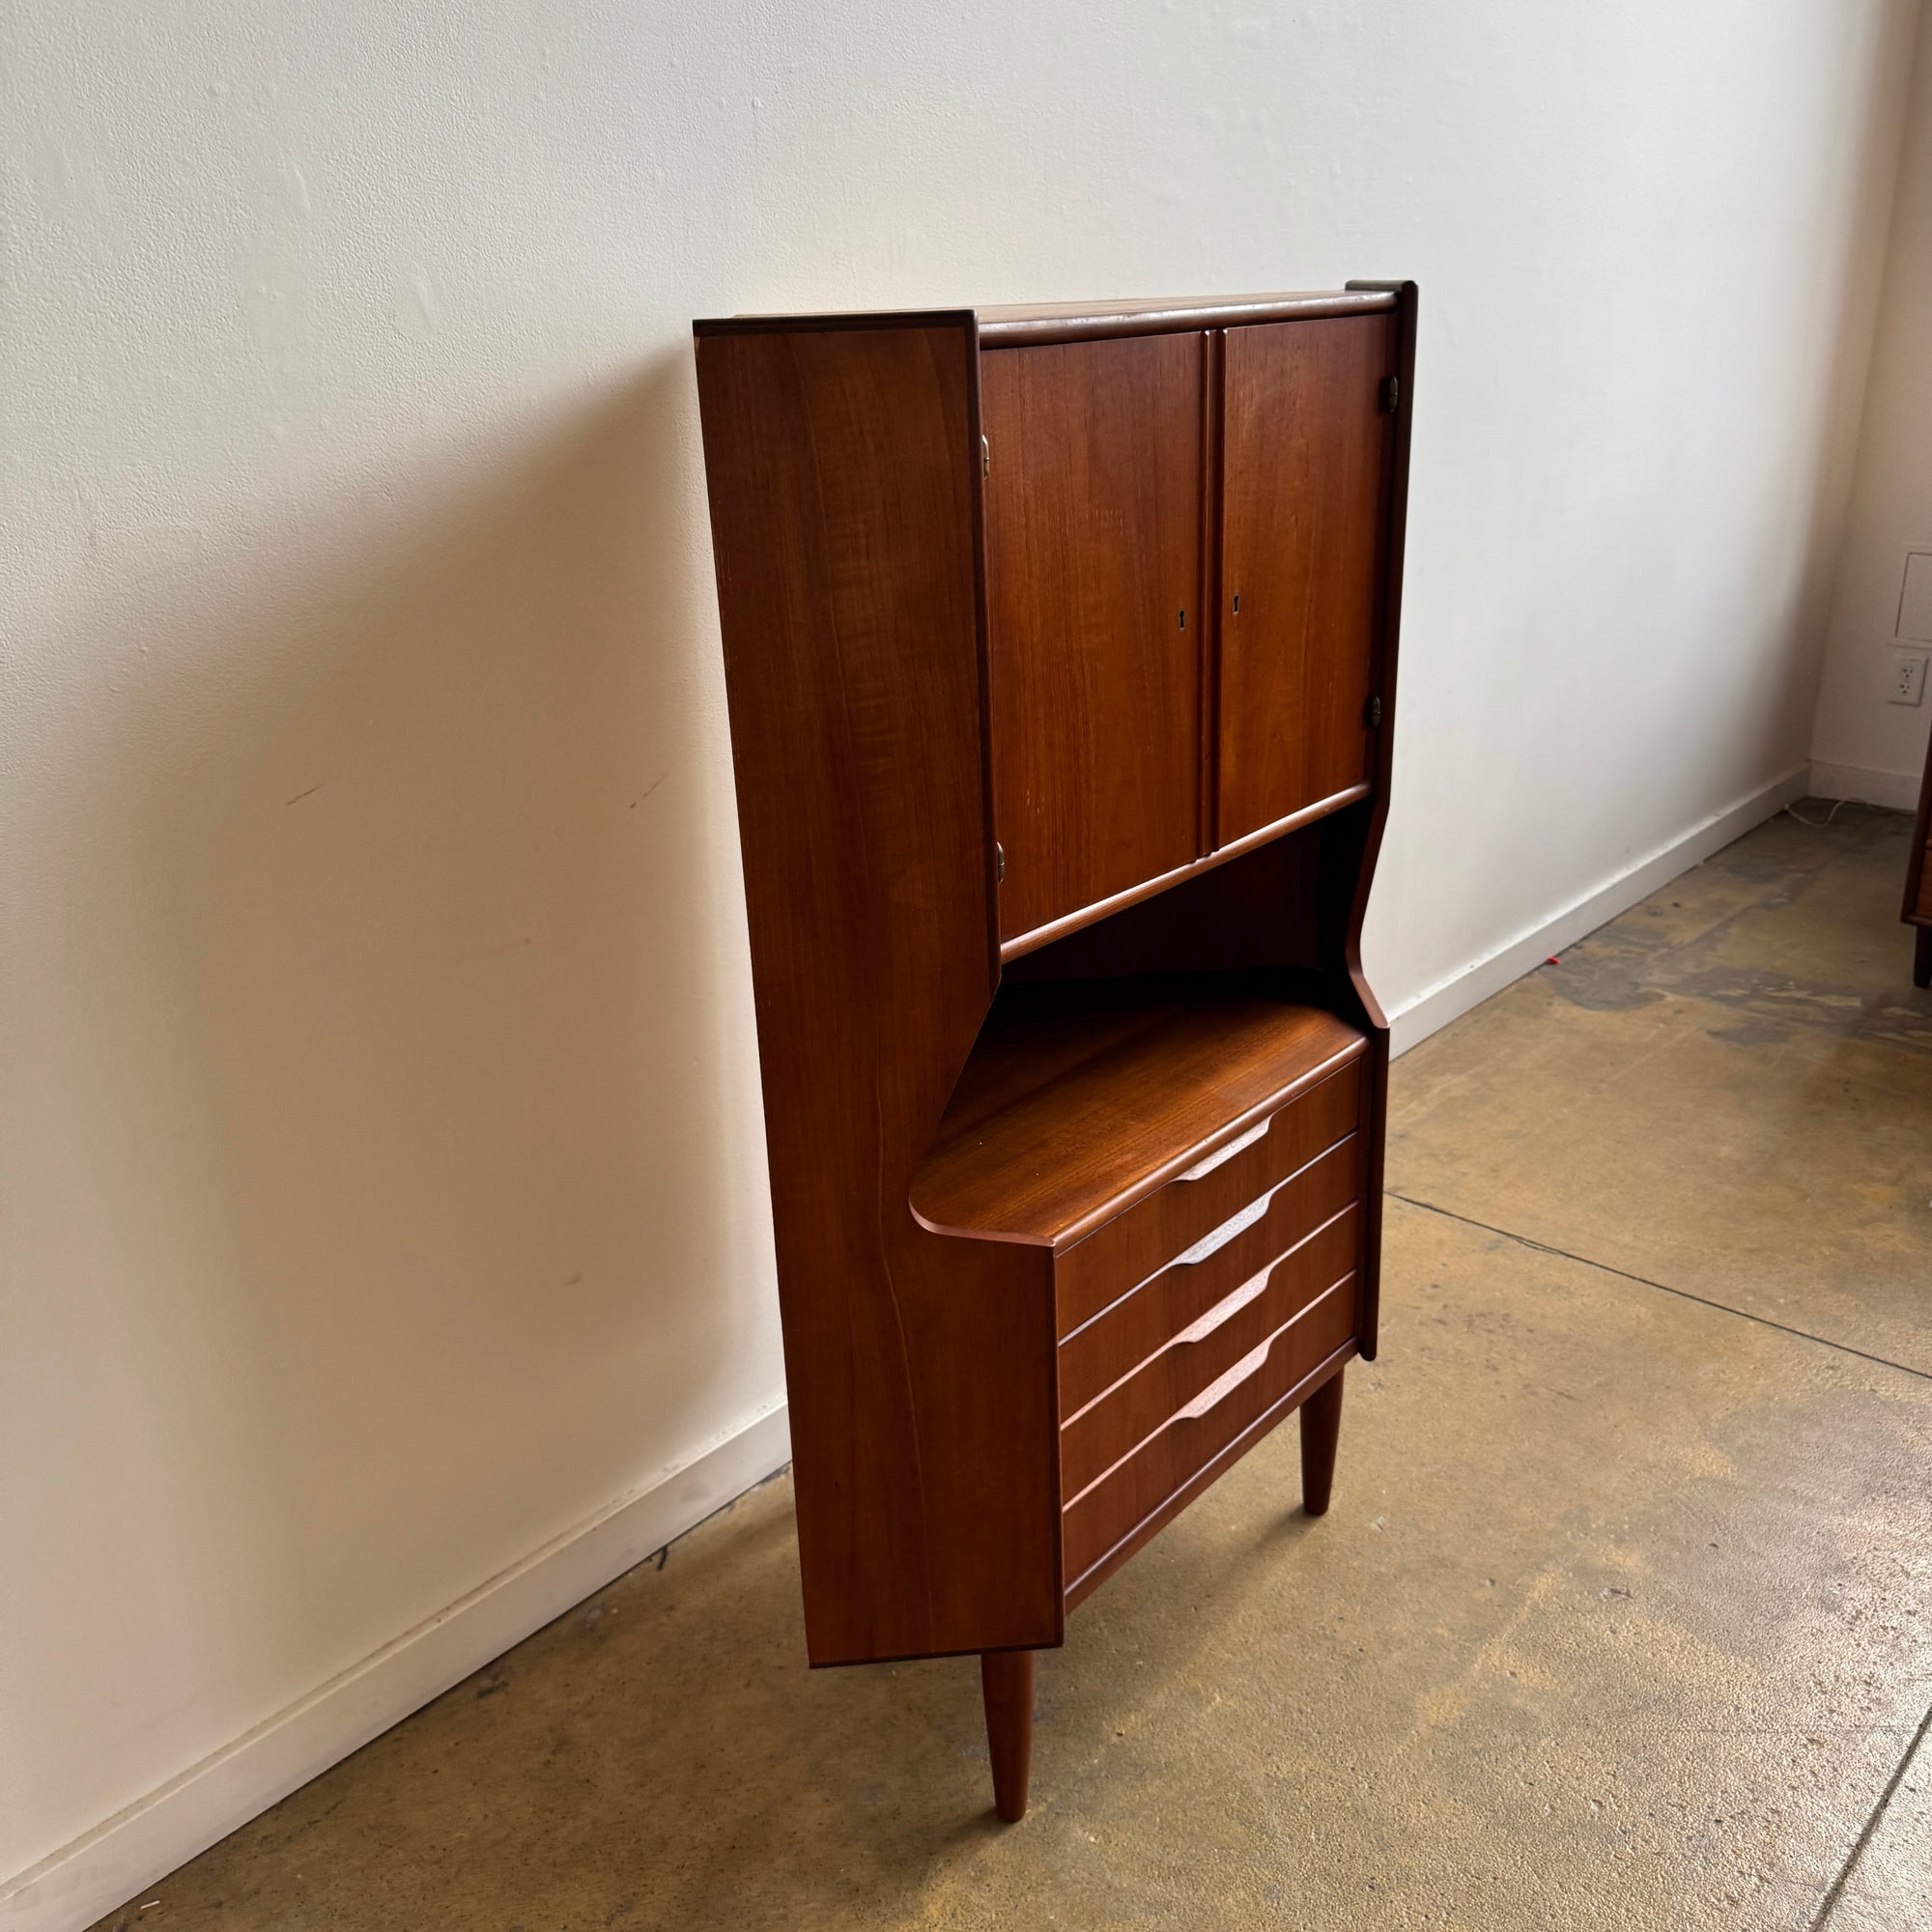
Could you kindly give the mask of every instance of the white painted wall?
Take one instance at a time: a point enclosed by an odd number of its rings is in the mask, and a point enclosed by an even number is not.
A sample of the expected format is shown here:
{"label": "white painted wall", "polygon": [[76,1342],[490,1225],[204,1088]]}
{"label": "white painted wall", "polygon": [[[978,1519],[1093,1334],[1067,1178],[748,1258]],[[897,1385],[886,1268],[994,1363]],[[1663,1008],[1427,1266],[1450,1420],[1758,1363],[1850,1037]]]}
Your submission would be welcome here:
{"label": "white painted wall", "polygon": [[[1888,208],[1913,0],[1636,0],[1580,9],[1533,0],[1349,0],[1239,10],[1055,0],[823,5],[225,0],[100,9],[16,0],[0,60],[5,554],[0,601],[0,1880],[52,1859],[13,1893],[14,1924],[74,1922],[355,1740],[335,1673],[385,1722],[463,1659],[371,1677],[360,1663],[498,1576],[721,1443],[712,1489],[782,1454],[770,1419],[781,1394],[747,967],[687,327],[699,313],[1329,286],[1350,275],[1415,274],[1425,286],[1397,801],[1369,952],[1391,1006],[1444,1015],[1543,937],[1782,797],[1809,743],[1823,605]],[[470,1623],[473,1663],[542,1609],[542,1591]],[[137,1808],[199,1764],[200,1808]]]}
{"label": "white painted wall", "polygon": [[1820,791],[1903,808],[1917,804],[1932,717],[1932,697],[1914,708],[1888,701],[1889,674],[1899,657],[1894,638],[1905,554],[1911,549],[1932,550],[1932,31],[1921,33],[1915,63],[1878,319],[1858,444],[1856,477],[1832,602],[1826,664],[1813,748]]}

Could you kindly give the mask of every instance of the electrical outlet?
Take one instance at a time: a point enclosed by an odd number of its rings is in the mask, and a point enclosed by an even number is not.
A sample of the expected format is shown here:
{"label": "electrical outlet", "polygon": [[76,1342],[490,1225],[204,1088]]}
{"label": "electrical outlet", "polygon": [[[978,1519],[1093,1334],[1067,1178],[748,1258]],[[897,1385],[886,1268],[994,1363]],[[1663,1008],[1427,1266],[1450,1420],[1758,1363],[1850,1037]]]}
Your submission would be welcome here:
{"label": "electrical outlet", "polygon": [[1888,702],[1916,706],[1923,701],[1926,676],[1927,657],[1921,654],[1898,652],[1894,653],[1889,676]]}

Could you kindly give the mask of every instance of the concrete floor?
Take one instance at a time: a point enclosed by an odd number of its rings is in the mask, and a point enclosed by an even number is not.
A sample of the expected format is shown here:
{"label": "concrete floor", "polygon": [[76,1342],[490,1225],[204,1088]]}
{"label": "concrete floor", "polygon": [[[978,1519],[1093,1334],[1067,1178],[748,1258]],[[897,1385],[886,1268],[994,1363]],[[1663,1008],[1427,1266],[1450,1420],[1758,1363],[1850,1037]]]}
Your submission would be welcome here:
{"label": "concrete floor", "polygon": [[967,1662],[806,1672],[788,1482],[771,1482],[156,1887],[101,1926],[391,1929],[882,1927],[1774,1928],[1905,1932],[1932,1926],[1932,1001],[1910,987],[1911,933],[1895,923],[1909,820],[1849,806],[1825,829],[1777,818],[1403,1059],[1395,1071],[1382,1359],[1351,1370],[1334,1507],[1320,1524],[1300,1517],[1293,1430],[1264,1444],[1074,1617],[1065,1650],[1041,1657],[1032,1814],[1016,1829],[992,1823],[975,1668]]}

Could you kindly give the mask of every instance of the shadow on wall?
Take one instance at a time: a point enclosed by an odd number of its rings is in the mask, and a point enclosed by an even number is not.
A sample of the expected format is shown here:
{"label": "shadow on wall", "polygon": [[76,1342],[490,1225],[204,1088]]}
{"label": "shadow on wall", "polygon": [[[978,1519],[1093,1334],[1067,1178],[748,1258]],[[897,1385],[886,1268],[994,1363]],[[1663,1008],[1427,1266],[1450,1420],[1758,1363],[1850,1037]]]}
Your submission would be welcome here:
{"label": "shadow on wall", "polygon": [[184,1388],[162,1429],[215,1431],[230,1494],[214,1505],[182,1473],[181,1527],[260,1617],[241,1619],[269,1674],[340,1668],[742,1417],[778,1379],[761,1161],[734,834],[717,786],[725,756],[687,355],[668,355],[619,393],[425,516],[410,517],[239,613],[154,646],[171,702],[128,713],[122,769],[141,776],[129,866],[140,970],[167,993],[167,1044],[146,1097],[167,1116],[166,1181],[193,1224],[189,1295],[156,1313],[207,1367],[197,1395]]}

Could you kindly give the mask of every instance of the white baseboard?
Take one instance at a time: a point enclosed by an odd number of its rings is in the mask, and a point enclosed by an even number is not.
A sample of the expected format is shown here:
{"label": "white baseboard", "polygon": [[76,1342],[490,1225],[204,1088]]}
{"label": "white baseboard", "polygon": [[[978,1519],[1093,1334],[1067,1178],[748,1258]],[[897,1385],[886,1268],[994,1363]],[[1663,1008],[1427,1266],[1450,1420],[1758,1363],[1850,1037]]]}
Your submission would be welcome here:
{"label": "white baseboard", "polygon": [[1401,1054],[1508,985],[1790,804],[1808,794],[1813,767],[1801,765],[1657,850],[1540,924],[1435,983],[1391,1017],[1391,1051]]}
{"label": "white baseboard", "polygon": [[1810,767],[1812,795],[1833,800],[1848,800],[1913,811],[1918,804],[1921,781],[1919,773],[1814,761]]}
{"label": "white baseboard", "polygon": [[0,1883],[0,1927],[6,1932],[77,1932],[393,1725],[781,1467],[789,1457],[788,1412],[782,1403],[674,1470],[617,1500],[37,1864]]}

